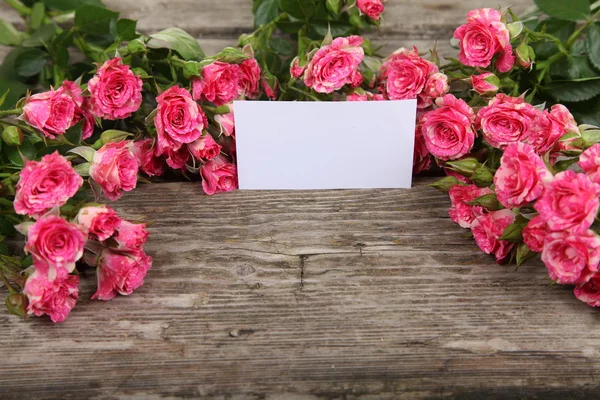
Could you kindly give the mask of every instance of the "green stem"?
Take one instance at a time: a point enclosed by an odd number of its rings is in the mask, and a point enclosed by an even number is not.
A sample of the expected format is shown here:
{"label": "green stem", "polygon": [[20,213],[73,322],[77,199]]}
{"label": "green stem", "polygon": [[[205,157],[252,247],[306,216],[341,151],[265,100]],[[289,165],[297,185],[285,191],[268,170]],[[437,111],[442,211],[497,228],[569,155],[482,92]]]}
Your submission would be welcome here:
{"label": "green stem", "polygon": [[578,38],[590,25],[594,23],[596,18],[600,15],[600,10],[590,17],[588,21],[578,29],[568,38],[565,44],[565,49],[570,50],[571,48],[575,43]]}
{"label": "green stem", "polygon": [[10,284],[2,271],[0,271],[0,280],[4,283],[8,290],[10,295],[17,293],[16,289]]}
{"label": "green stem", "polygon": [[5,0],[6,3],[13,8],[22,15],[30,15],[31,13],[31,8],[30,8],[26,6],[18,0]]}
{"label": "green stem", "polygon": [[314,101],[320,101],[320,99],[312,94],[305,91],[301,89],[297,88],[293,86],[289,86],[288,89],[292,89],[292,90],[304,95]]}
{"label": "green stem", "polygon": [[18,115],[22,114],[23,110],[20,108],[15,108],[17,109],[5,110],[0,110],[0,117],[2,117],[10,115]]}

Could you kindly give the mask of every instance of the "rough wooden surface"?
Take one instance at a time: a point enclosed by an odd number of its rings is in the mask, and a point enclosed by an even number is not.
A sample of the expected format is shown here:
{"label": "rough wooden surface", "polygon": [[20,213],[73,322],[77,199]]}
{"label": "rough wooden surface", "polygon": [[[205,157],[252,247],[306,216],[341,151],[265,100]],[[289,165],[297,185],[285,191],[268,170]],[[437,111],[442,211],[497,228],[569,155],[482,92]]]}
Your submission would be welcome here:
{"label": "rough wooden surface", "polygon": [[[478,249],[447,216],[448,198],[425,186],[427,179],[418,179],[413,190],[373,190],[290,192],[238,192],[206,197],[197,183],[168,183],[144,185],[118,202],[115,208],[129,216],[146,215],[155,219],[147,249],[155,259],[145,285],[131,297],[119,297],[107,303],[88,300],[94,289],[93,277],[84,280],[80,302],[67,322],[55,326],[44,319],[21,320],[0,310],[0,398],[154,398],[193,397],[227,399],[347,399],[446,398],[469,399],[578,398],[595,399],[600,396],[600,314],[577,300],[567,287],[548,287],[547,273],[539,263],[530,263],[516,272],[513,266],[498,266]],[[141,18],[140,29],[148,31],[175,25],[190,29],[212,53],[249,28],[249,1],[107,1],[128,17]],[[465,2],[433,1],[390,1],[382,39],[395,47],[416,43],[425,48],[437,39],[443,42],[471,7],[499,5],[486,0]]]}

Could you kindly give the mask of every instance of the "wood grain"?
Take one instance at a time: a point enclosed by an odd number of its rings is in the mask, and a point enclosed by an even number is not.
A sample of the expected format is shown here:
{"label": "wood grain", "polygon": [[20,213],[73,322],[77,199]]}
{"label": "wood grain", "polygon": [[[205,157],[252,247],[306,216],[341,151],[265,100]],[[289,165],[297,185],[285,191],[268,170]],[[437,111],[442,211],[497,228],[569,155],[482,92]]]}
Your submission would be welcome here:
{"label": "wood grain", "polygon": [[2,363],[0,367],[0,398],[41,397],[179,397],[277,399],[378,398],[593,398],[598,392],[600,322],[597,311],[576,300],[568,289],[548,286],[546,270],[535,261],[516,272],[513,266],[496,266],[447,216],[448,198],[425,185],[431,179],[419,179],[413,190],[363,190],[279,192],[235,192],[207,198],[197,183],[167,183],[144,185],[118,202],[115,208],[133,218],[146,214],[154,219],[148,249],[155,261],[145,286],[130,297],[120,297],[107,303],[88,300],[93,291],[93,279],[85,279],[80,302],[67,322],[54,326],[45,319],[23,321],[0,312]]}
{"label": "wood grain", "polygon": [[[23,321],[0,310],[0,399],[41,398],[162,398],[185,397],[217,399],[506,399],[595,399],[600,397],[600,319],[597,311],[576,300],[568,287],[549,287],[546,271],[538,261],[519,268],[494,264],[447,216],[448,198],[425,185],[432,179],[420,178],[412,190],[366,190],[278,192],[238,192],[206,197],[197,183],[161,183],[142,186],[116,203],[117,210],[133,219],[145,215],[155,220],[147,248],[155,261],[144,286],[131,297],[119,297],[107,303],[89,300],[94,290],[94,273],[88,272],[81,291],[81,300],[66,323],[54,325],[44,318]],[[147,32],[175,25],[191,31],[210,54],[233,42],[239,33],[250,30],[250,1],[234,0],[215,2],[108,0],[107,4],[130,18],[140,18],[140,30]],[[388,49],[415,44],[425,50],[438,39],[445,55],[451,52],[446,40],[471,7],[504,5],[508,2],[423,0],[419,1],[388,1],[385,28],[372,35]],[[15,21],[2,2],[0,16]],[[533,2],[514,0],[520,10]]]}

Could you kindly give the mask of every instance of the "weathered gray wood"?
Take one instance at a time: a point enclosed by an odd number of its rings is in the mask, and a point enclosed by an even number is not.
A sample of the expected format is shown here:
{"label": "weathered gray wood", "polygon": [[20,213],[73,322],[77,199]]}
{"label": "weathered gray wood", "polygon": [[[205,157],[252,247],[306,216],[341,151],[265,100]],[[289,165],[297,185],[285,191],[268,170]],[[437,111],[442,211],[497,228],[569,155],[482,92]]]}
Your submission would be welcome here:
{"label": "weathered gray wood", "polygon": [[146,215],[154,219],[148,249],[155,261],[145,286],[132,295],[104,303],[88,300],[93,291],[93,279],[86,279],[81,295],[82,299],[67,322],[54,326],[44,319],[24,321],[0,311],[0,348],[4,357],[0,367],[0,398],[37,397],[123,397],[176,396],[218,398],[288,398],[292,393],[301,399],[356,398],[535,398],[593,397],[598,390],[600,323],[598,312],[575,299],[567,288],[549,287],[545,269],[535,262],[515,272],[514,267],[495,265],[447,216],[448,198],[423,184],[431,180],[420,179],[412,190],[374,190],[275,192],[236,192],[210,197],[203,195],[199,183],[167,183],[143,185],[117,203],[117,210],[130,216]]}

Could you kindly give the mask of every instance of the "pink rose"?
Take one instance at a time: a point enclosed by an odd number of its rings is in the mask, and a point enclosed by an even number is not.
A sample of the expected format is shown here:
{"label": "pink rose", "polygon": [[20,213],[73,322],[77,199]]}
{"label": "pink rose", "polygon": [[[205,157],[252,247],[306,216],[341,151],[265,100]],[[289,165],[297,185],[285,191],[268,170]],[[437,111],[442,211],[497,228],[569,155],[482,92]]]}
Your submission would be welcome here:
{"label": "pink rose", "polygon": [[573,116],[565,106],[561,104],[557,104],[552,106],[549,116],[561,127],[561,131],[565,133],[580,133],[577,123]]}
{"label": "pink rose", "polygon": [[299,78],[303,75],[306,68],[306,65],[302,66],[299,65],[299,58],[295,57],[292,61],[290,65],[290,76],[295,79]]}
{"label": "pink rose", "polygon": [[368,96],[365,94],[353,93],[346,95],[346,101],[368,101]]}
{"label": "pink rose", "polygon": [[416,48],[410,50],[402,48],[393,53],[382,65],[380,72],[380,81],[382,86],[382,90],[390,100],[418,99],[418,108],[425,108],[430,106],[437,97],[441,97],[449,91],[447,76],[438,72],[438,68],[435,64],[420,57]]}
{"label": "pink rose", "polygon": [[350,36],[348,37],[338,37],[329,45],[322,46],[314,55],[307,65],[304,77],[304,81],[305,85],[320,93],[331,93],[342,88],[345,84],[353,84],[356,86],[359,65],[362,61],[364,57],[364,52],[362,46],[363,39],[359,36]]}
{"label": "pink rose", "polygon": [[31,126],[41,131],[48,138],[53,139],[58,135],[64,134],[74,123],[77,105],[73,99],[68,94],[61,91],[50,90],[46,92],[37,94],[27,97],[23,106],[23,113],[19,118],[23,120]]}
{"label": "pink rose", "polygon": [[270,80],[263,77],[261,80],[261,86],[266,96],[271,100],[276,100],[277,96],[279,85],[277,78],[272,79]]}
{"label": "pink rose", "polygon": [[139,169],[147,175],[150,176],[161,176],[165,170],[165,161],[155,155],[154,140],[149,138],[133,142],[132,151],[138,163]]}
{"label": "pink rose", "polygon": [[216,61],[202,68],[202,77],[192,79],[192,92],[194,100],[208,101],[218,106],[228,103],[240,96],[240,83],[241,71],[239,65]]}
{"label": "pink rose", "polygon": [[116,233],[112,239],[114,242],[109,245],[120,251],[135,251],[140,250],[147,240],[149,234],[145,224],[136,224],[123,220],[122,222],[116,230]]}
{"label": "pink rose", "polygon": [[504,209],[505,210],[494,211],[477,216],[473,221],[471,225],[471,230],[474,236],[476,243],[485,254],[494,254],[497,262],[506,258],[513,246],[513,243],[499,239],[503,234],[507,227],[514,222],[515,216],[510,210]]}
{"label": "pink rose", "polygon": [[556,232],[549,233],[545,240],[544,246],[541,257],[547,268],[551,279],[561,284],[581,284],[587,282],[598,270],[598,266],[600,259],[600,240],[592,230],[586,230],[579,233],[574,233],[566,231]]}
{"label": "pink rose", "polygon": [[28,305],[27,310],[28,314],[35,314],[36,316],[49,315],[52,321],[56,323],[64,321],[70,313],[78,298],[78,292],[79,277],[75,275],[70,275],[64,270],[60,270],[56,278],[52,280],[48,280],[46,276],[38,271],[36,271],[28,277],[24,287],[23,292],[28,298]]}
{"label": "pink rose", "polygon": [[600,307],[600,274],[596,273],[590,280],[583,284],[576,286],[574,290],[574,294],[576,298],[584,302],[593,307]]}
{"label": "pink rose", "polygon": [[470,205],[468,203],[484,195],[494,193],[488,188],[479,188],[474,185],[469,185],[465,186],[457,184],[450,189],[449,195],[452,205],[449,210],[449,214],[452,221],[453,221],[463,228],[471,228],[472,224],[476,217],[484,213],[485,209],[483,207]]}
{"label": "pink rose", "polygon": [[384,10],[384,5],[382,0],[357,0],[356,4],[361,13],[366,15],[374,20],[379,20],[380,16]]}
{"label": "pink rose", "polygon": [[559,173],[554,177],[553,181],[548,184],[543,196],[536,202],[534,206],[541,216],[547,223],[550,231],[560,231],[569,229],[578,232],[585,231],[591,226],[598,211],[599,205],[600,185],[591,181],[586,175],[577,173],[571,170],[567,170]]}
{"label": "pink rose", "polygon": [[539,111],[525,101],[524,99],[507,96],[503,94],[499,94],[489,102],[488,106],[484,107],[478,112],[476,123],[477,127],[481,129],[485,140],[492,146],[503,150],[508,144],[521,141],[526,142],[531,134],[536,125]]}
{"label": "pink rose", "polygon": [[539,111],[533,127],[527,140],[535,149],[538,154],[544,154],[553,149],[561,137],[566,133],[561,125],[551,118],[547,109],[543,111]]}
{"label": "pink rose", "polygon": [[100,185],[105,196],[110,200],[115,201],[121,197],[123,191],[131,191],[136,187],[138,170],[139,168],[137,160],[132,151],[133,146],[133,142],[129,141],[123,141],[119,142],[110,142],[101,147],[94,155],[91,164],[89,172],[91,178]]}
{"label": "pink rose", "polygon": [[168,89],[157,97],[157,113],[154,119],[158,137],[157,146],[157,155],[165,154],[169,148],[173,151],[179,150],[184,144],[193,142],[201,136],[203,129],[207,128],[208,124],[205,116],[199,105],[194,101],[188,91],[177,86]]}
{"label": "pink rose", "polygon": [[141,79],[131,71],[129,66],[121,64],[121,59],[117,57],[107,61],[100,67],[95,75],[88,83],[88,89],[91,95],[91,105],[92,113],[98,117],[110,120],[124,119],[130,117],[134,112],[138,110],[142,102],[142,87],[143,83]]}
{"label": "pink rose", "polygon": [[211,160],[220,154],[222,147],[216,143],[212,136],[208,132],[206,134],[197,139],[195,142],[188,144],[188,148],[191,154],[198,159],[207,160]]}
{"label": "pink rose", "polygon": [[83,96],[83,92],[77,83],[70,81],[64,81],[60,88],[55,92],[58,94],[66,94],[74,101],[75,105],[74,113],[70,128],[82,120],[83,120],[82,133],[82,139],[86,139],[92,136],[94,128],[95,122],[94,116],[90,111],[89,98]]}
{"label": "pink rose", "polygon": [[120,253],[114,252],[109,249],[105,249],[100,255],[97,275],[98,279],[98,288],[92,298],[106,301],[115,297],[118,293],[122,295],[129,295],[136,289],[142,286],[144,282],[144,278],[152,264],[152,258],[141,251],[137,251],[126,253]]}
{"label": "pink rose", "polygon": [[498,77],[492,73],[487,72],[480,74],[471,76],[471,81],[473,88],[479,95],[484,96],[494,96],[498,91],[500,87],[500,81]]}
{"label": "pink rose", "polygon": [[541,253],[544,247],[545,239],[548,234],[548,229],[547,224],[542,217],[538,215],[530,220],[524,228],[522,232],[523,240],[529,249],[536,252]]}
{"label": "pink rose", "polygon": [[37,218],[53,208],[63,206],[70,198],[74,196],[83,184],[83,179],[75,171],[70,162],[58,153],[45,154],[40,161],[28,161],[20,174],[20,178],[16,186],[16,192],[14,202],[14,208],[17,214],[26,215]]}
{"label": "pink rose", "polygon": [[439,108],[425,114],[422,119],[422,131],[428,150],[433,156],[442,160],[454,160],[462,157],[468,153],[472,149],[475,138],[475,130],[473,124],[475,118],[473,110],[462,100],[458,99],[452,95],[445,95],[444,97],[437,100]]}
{"label": "pink rose", "polygon": [[117,214],[115,210],[106,206],[88,206],[80,209],[76,220],[82,231],[88,233],[93,240],[104,241],[111,237],[120,226],[121,226],[122,220]]}
{"label": "pink rose", "polygon": [[415,146],[413,158],[413,176],[423,171],[430,169],[431,165],[431,157],[426,145],[423,135],[421,133],[421,129],[418,125],[415,130]]}
{"label": "pink rose", "polygon": [[232,103],[228,105],[230,112],[225,114],[218,114],[214,116],[215,122],[219,128],[222,135],[235,137],[234,107]]}
{"label": "pink rose", "polygon": [[177,150],[167,149],[166,156],[167,156],[166,161],[167,165],[171,168],[175,170],[179,170],[187,171],[186,164],[189,160],[191,156],[191,154],[187,146],[183,146]]}
{"label": "pink rose", "polygon": [[202,178],[202,186],[204,191],[207,195],[211,195],[222,192],[232,191],[238,187],[237,169],[235,165],[228,162],[228,160],[224,157],[220,155],[203,165],[200,171]]}
{"label": "pink rose", "polygon": [[257,98],[260,94],[259,83],[260,83],[261,71],[260,67],[256,59],[252,58],[243,61],[239,66],[241,75],[240,76],[240,81],[239,81],[242,92],[246,98],[251,99]]}
{"label": "pink rose", "polygon": [[54,280],[57,276],[57,270],[64,269],[71,273],[74,270],[76,261],[80,259],[83,254],[83,249],[85,242],[85,237],[84,233],[80,231],[77,225],[69,222],[59,216],[48,215],[37,220],[34,224],[29,227],[27,234],[27,241],[24,248],[26,252],[32,254],[35,268],[41,273],[47,276],[49,280]]}
{"label": "pink rose", "polygon": [[600,184],[600,144],[596,143],[584,151],[580,156],[578,164],[593,182]]}
{"label": "pink rose", "polygon": [[449,85],[448,78],[444,73],[436,72],[431,75],[427,80],[423,91],[423,95],[428,97],[432,99],[435,99],[443,96],[449,92]]}
{"label": "pink rose", "polygon": [[542,195],[546,184],[552,180],[552,174],[546,167],[542,159],[538,156],[530,145],[520,142],[508,144],[501,159],[501,164],[494,177],[495,189],[499,202],[507,208],[512,208],[521,207],[535,200]]}
{"label": "pink rose", "polygon": [[460,46],[459,58],[460,62],[466,66],[487,68],[491,63],[494,56],[499,55],[496,64],[496,68],[501,72],[507,72],[511,70],[514,64],[515,60],[512,47],[510,43],[510,34],[507,27],[502,21],[502,16],[500,12],[496,10],[487,8],[470,11],[467,15],[466,23],[455,30],[454,37],[459,40],[459,48]]}

